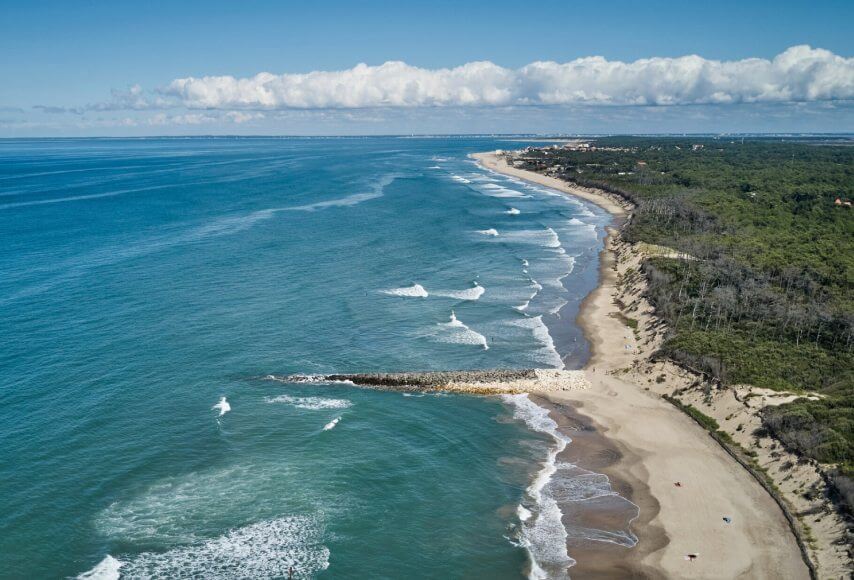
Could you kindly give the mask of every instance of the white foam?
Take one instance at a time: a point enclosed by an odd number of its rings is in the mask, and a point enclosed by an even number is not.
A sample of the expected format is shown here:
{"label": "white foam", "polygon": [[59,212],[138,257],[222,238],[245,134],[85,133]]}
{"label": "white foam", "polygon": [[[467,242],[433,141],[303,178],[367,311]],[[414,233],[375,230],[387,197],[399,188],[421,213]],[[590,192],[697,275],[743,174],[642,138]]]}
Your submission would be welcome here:
{"label": "white foam", "polygon": [[110,555],[107,555],[103,560],[92,569],[77,576],[77,580],[119,580],[120,576],[120,569],[125,563],[118,560]]}
{"label": "white foam", "polygon": [[429,294],[425,288],[419,284],[415,283],[412,286],[406,287],[383,290],[381,292],[388,295],[407,297],[416,297],[425,298],[429,296]]}
{"label": "white foam", "polygon": [[222,416],[231,410],[231,407],[227,400],[225,396],[223,396],[218,403],[214,405],[211,409],[214,410],[219,410],[219,416]]}
{"label": "white foam", "polygon": [[499,234],[497,230],[493,228],[489,228],[491,229],[481,230],[477,230],[477,233],[484,235],[491,236],[498,236]]}
{"label": "white foam", "polygon": [[546,325],[542,320],[542,315],[531,317],[513,320],[511,324],[519,327],[531,329],[533,335],[536,341],[542,346],[535,354],[536,359],[542,363],[558,369],[563,369],[564,365]]}
{"label": "white foam", "polygon": [[[559,432],[557,424],[549,415],[547,410],[536,405],[524,394],[518,395],[503,395],[502,399],[513,408],[514,418],[522,421],[532,430],[550,435],[556,443],[549,450],[543,465],[526,491],[536,508],[536,516],[532,518],[531,512],[522,506],[517,509],[522,523],[522,542],[529,554],[531,561],[530,579],[557,578],[566,578],[566,569],[576,562],[568,555],[566,547],[567,532],[561,521],[563,515],[557,502],[550,494],[547,486],[556,470],[556,458],[571,440]],[[544,567],[549,569],[548,574]]]}
{"label": "white foam", "polygon": [[465,290],[457,291],[448,291],[434,292],[434,295],[462,300],[477,300],[485,293],[485,288],[481,286],[476,282],[473,282],[473,287]]}
{"label": "white foam", "polygon": [[193,545],[179,547],[163,552],[146,552],[125,558],[121,564],[121,575],[131,578],[287,578],[289,570],[292,566],[299,577],[309,577],[329,567],[330,552],[321,542],[322,530],[314,518],[303,516],[292,516],[253,524],[232,530],[224,535]]}
{"label": "white foam", "polygon": [[[349,380],[331,379],[324,375],[313,375],[297,374],[295,375],[278,376],[272,375],[266,375],[264,379],[288,384],[289,383],[311,384],[316,383],[320,384],[327,383],[355,386],[353,382]],[[279,402],[277,401],[268,401],[269,402]]]}
{"label": "white foam", "polygon": [[506,214],[511,215],[518,215],[521,213],[519,209],[512,207],[505,211]]}
{"label": "white foam", "polygon": [[323,427],[323,431],[327,431],[332,429],[340,422],[341,418],[342,417],[337,417],[328,423]]}
{"label": "white foam", "polygon": [[290,405],[300,409],[311,410],[338,409],[348,408],[352,406],[352,402],[346,399],[333,399],[318,397],[296,397],[288,395],[281,395],[274,397],[266,397],[265,401],[272,404],[277,403],[281,403]]}
{"label": "white foam", "polygon": [[461,176],[455,174],[451,176],[451,178],[459,182],[467,184],[471,181]]}
{"label": "white foam", "polygon": [[440,327],[447,330],[439,336],[438,341],[457,344],[470,344],[482,346],[485,351],[489,349],[486,337],[470,328],[457,318],[454,311],[452,311],[449,322],[439,324]]}

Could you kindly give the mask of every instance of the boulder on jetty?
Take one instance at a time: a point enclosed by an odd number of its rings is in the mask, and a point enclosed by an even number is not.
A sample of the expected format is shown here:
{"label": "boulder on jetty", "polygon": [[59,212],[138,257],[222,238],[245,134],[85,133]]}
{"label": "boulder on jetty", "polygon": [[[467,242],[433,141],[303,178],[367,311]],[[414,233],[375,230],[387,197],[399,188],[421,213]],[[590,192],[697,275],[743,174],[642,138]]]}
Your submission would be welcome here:
{"label": "boulder on jetty", "polygon": [[506,370],[494,370],[379,373],[363,373],[349,374],[269,376],[270,379],[289,383],[299,383],[348,382],[358,386],[398,391],[414,392],[437,391],[485,395],[521,393],[545,393],[585,389],[590,386],[583,371],[577,370],[534,369]]}

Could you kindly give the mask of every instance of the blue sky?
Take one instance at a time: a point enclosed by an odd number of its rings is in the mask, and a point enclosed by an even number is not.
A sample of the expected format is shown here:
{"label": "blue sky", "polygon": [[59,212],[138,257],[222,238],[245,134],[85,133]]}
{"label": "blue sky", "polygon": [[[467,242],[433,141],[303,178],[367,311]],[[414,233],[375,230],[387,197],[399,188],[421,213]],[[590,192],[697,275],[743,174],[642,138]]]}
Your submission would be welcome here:
{"label": "blue sky", "polygon": [[[854,1],[799,2],[521,2],[399,2],[120,2],[2,2],[0,22],[0,136],[247,133],[302,134],[481,132],[831,131],[854,131],[852,56],[854,52]],[[403,61],[409,68],[367,70],[301,87],[313,94],[294,97],[295,74],[349,70],[361,62],[375,68],[388,61]],[[775,57],[803,44],[826,52],[790,52],[788,58],[823,68],[808,78],[773,65]],[[607,63],[586,63],[579,74],[565,67],[533,72],[525,66],[541,60],[563,64],[596,55]],[[765,85],[740,90],[757,76],[743,59],[766,59]],[[481,61],[493,62],[495,69],[465,69],[454,75],[435,72]],[[685,78],[717,61],[736,64],[686,82]],[[235,81],[223,89],[223,81],[175,84],[176,79],[219,77]],[[282,78],[256,79],[248,89],[240,83],[265,71]],[[395,92],[393,84],[420,84],[420,91]],[[352,82],[364,87],[364,94],[342,96]],[[640,59],[659,59],[648,67],[622,67]],[[670,61],[686,55],[699,55],[704,62]],[[269,93],[265,99],[254,98],[259,90]]]}

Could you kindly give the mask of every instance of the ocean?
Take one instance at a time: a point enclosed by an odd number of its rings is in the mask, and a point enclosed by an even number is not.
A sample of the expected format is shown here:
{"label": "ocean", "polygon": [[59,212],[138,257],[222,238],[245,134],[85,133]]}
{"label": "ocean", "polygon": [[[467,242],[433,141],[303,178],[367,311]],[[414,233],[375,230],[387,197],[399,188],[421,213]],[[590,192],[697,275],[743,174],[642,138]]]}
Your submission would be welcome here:
{"label": "ocean", "polygon": [[568,560],[560,518],[548,520],[542,478],[562,441],[547,413],[522,395],[500,398],[392,393],[335,384],[288,384],[268,379],[270,375],[373,371],[580,367],[588,348],[574,321],[582,298],[594,288],[607,213],[589,203],[487,171],[468,158],[470,152],[524,147],[528,142],[494,138],[373,138],[249,138],[0,140],[0,554],[2,578],[269,577],[324,578],[516,578]]}

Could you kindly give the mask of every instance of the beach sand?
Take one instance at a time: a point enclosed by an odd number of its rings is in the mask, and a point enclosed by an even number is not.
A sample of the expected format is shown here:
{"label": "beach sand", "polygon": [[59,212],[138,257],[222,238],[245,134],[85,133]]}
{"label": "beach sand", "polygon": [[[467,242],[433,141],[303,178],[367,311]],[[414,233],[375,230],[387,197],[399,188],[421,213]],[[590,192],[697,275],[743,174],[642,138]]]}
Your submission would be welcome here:
{"label": "beach sand", "polygon": [[[600,285],[585,299],[577,320],[591,344],[591,358],[584,370],[590,385],[587,389],[540,394],[550,402],[553,416],[574,440],[565,452],[567,460],[610,477],[614,488],[641,508],[632,528],[639,540],[634,548],[626,548],[600,542],[568,546],[569,552],[578,562],[569,572],[575,578],[660,578],[809,578],[809,573],[783,512],[762,486],[695,422],[656,394],[627,370],[644,359],[642,347],[621,319],[613,298],[617,292],[616,247],[621,244],[618,230],[611,228],[600,260]],[[632,209],[624,201],[549,177],[509,167],[502,158],[490,153],[472,156],[489,169],[566,192],[590,201],[613,213],[619,226]],[[695,559],[686,559],[687,554],[699,554]]]}

